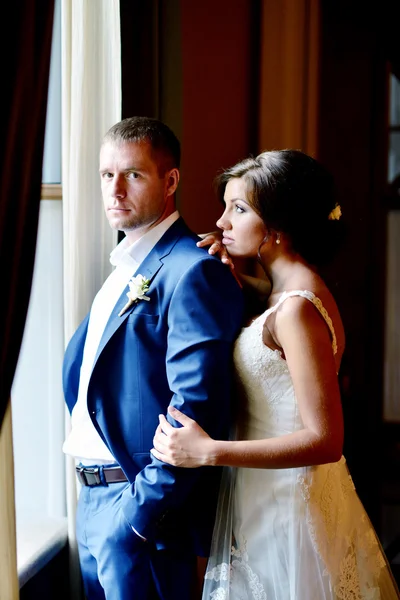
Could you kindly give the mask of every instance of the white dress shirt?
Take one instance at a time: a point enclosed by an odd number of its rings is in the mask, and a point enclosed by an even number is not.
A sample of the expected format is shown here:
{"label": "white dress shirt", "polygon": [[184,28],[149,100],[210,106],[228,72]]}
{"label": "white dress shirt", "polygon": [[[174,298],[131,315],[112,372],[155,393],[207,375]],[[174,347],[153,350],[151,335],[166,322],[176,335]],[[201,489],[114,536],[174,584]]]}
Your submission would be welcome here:
{"label": "white dress shirt", "polygon": [[87,406],[87,390],[97,350],[105,328],[114,307],[119,298],[128,284],[129,279],[134,275],[139,266],[167,230],[179,217],[179,213],[176,211],[167,218],[144,234],[140,239],[130,245],[125,237],[110,254],[110,263],[116,267],[106,280],[94,299],[91,309],[80,374],[78,398],[71,415],[71,430],[63,446],[64,453],[73,456],[84,465],[95,465],[116,463],[115,459],[99,435],[90,418]]}

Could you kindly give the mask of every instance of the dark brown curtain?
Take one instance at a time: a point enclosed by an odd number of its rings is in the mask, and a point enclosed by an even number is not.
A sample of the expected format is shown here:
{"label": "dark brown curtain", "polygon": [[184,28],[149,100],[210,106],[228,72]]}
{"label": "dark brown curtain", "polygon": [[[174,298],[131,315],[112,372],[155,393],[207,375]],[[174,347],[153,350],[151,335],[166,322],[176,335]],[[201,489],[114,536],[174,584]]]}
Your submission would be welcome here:
{"label": "dark brown curtain", "polygon": [[2,6],[2,34],[0,43],[2,60],[1,76],[2,82],[2,110],[0,121],[0,252],[1,277],[0,311],[0,428],[9,397],[23,334],[30,293],[34,262],[41,188],[44,139],[54,6],[54,0],[11,0]]}

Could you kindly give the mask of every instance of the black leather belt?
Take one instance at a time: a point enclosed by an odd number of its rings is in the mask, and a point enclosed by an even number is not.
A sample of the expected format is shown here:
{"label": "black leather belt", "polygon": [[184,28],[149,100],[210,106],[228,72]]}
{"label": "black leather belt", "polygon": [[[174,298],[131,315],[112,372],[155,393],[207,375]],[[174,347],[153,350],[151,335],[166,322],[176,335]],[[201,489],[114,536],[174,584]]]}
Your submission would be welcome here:
{"label": "black leather belt", "polygon": [[112,483],[124,482],[129,481],[120,466],[112,467],[103,466],[99,467],[76,467],[78,479],[82,485],[89,486],[93,486],[104,485],[104,480],[107,484]]}

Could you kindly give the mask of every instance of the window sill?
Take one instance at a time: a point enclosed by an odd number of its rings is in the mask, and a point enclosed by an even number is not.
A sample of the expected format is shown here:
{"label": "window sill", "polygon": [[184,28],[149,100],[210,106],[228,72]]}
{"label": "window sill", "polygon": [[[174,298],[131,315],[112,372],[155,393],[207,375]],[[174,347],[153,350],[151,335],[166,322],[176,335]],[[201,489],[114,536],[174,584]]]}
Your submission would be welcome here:
{"label": "window sill", "polygon": [[43,518],[39,519],[36,517],[31,520],[26,519],[17,524],[17,560],[19,584],[20,588],[43,568],[67,543],[67,518],[61,518],[57,519]]}

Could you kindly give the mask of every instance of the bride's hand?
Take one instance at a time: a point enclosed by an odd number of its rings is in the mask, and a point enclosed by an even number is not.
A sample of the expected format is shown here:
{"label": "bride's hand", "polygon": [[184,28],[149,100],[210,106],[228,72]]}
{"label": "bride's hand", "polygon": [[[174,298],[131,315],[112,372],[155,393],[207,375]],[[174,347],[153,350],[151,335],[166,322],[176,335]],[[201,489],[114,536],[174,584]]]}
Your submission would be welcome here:
{"label": "bride's hand", "polygon": [[199,247],[205,247],[210,246],[208,250],[209,254],[218,254],[220,258],[223,263],[228,265],[232,269],[234,269],[234,264],[225,247],[222,243],[222,235],[221,231],[216,231],[205,234],[200,234],[201,240],[195,244]]}
{"label": "bride's hand", "polygon": [[153,439],[154,447],[150,450],[154,456],[161,461],[180,467],[193,468],[211,464],[213,441],[201,427],[192,419],[173,407],[169,407],[167,412],[184,427],[179,428],[173,427],[162,414],[158,417],[160,422]]}

